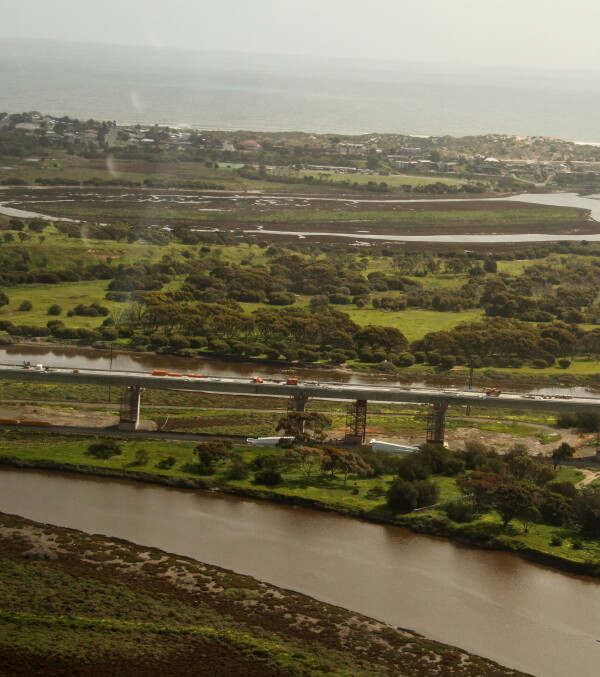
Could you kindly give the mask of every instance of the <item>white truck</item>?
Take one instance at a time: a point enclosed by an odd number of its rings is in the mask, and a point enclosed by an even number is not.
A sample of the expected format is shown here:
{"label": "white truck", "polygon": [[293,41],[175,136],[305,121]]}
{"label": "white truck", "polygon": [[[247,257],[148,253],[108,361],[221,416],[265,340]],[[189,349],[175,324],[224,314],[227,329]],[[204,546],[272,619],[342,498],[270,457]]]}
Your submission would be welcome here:
{"label": "white truck", "polygon": [[261,437],[259,438],[247,438],[247,444],[255,446],[270,446],[275,447],[281,442],[287,442],[292,443],[295,438],[293,437]]}
{"label": "white truck", "polygon": [[418,447],[403,445],[371,439],[369,443],[374,451],[380,451],[393,454],[408,454],[417,451]]}

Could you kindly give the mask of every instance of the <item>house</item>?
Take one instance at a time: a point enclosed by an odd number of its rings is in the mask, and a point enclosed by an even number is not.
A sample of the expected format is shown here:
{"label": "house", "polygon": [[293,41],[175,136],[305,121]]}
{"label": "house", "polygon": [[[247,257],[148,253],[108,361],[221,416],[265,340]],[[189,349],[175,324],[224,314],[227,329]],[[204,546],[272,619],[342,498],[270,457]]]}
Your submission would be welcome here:
{"label": "house", "polygon": [[451,173],[455,172],[457,163],[451,162],[439,161],[437,164],[438,171],[445,173]]}
{"label": "house", "polygon": [[309,170],[323,172],[339,173],[354,174],[358,173],[358,169],[354,167],[334,166],[327,166],[308,164],[305,169]]}
{"label": "house", "polygon": [[342,154],[361,155],[367,152],[366,146],[363,144],[339,143],[336,147],[337,153]]}
{"label": "house", "polygon": [[243,150],[252,151],[256,151],[261,150],[262,146],[256,140],[250,139],[239,142],[240,149],[241,147]]}
{"label": "house", "polygon": [[15,124],[15,129],[18,129],[27,132],[31,132],[35,131],[39,129],[39,127],[36,123],[30,122],[23,122]]}
{"label": "house", "polygon": [[395,160],[394,164],[398,169],[405,170],[411,170],[416,168],[420,164],[416,161],[400,160]]}

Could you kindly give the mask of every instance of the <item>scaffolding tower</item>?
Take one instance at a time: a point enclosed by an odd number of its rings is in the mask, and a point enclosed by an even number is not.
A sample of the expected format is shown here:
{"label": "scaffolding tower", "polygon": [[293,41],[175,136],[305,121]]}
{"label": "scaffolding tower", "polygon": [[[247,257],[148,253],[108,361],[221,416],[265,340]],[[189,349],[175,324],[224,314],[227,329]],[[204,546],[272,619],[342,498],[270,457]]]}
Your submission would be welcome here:
{"label": "scaffolding tower", "polygon": [[348,444],[364,444],[366,439],[367,405],[367,400],[357,400],[350,405],[347,412],[344,442]]}
{"label": "scaffolding tower", "polygon": [[445,437],[445,422],[448,405],[445,401],[441,400],[433,402],[429,406],[429,411],[427,417],[427,425],[426,440],[428,443],[443,444]]}

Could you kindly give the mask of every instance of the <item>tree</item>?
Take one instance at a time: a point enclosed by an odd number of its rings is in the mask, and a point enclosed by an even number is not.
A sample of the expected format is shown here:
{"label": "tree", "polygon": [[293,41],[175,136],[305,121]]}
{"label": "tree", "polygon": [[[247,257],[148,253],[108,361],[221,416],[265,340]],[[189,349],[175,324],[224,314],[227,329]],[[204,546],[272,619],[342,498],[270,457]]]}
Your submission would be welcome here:
{"label": "tree", "polygon": [[397,472],[399,478],[412,482],[418,480],[427,480],[431,474],[431,469],[429,465],[422,455],[418,453],[414,453],[408,455],[401,459]]}
{"label": "tree", "polygon": [[328,446],[323,448],[324,458],[322,462],[322,468],[325,472],[329,472],[332,477],[339,471],[344,474],[344,487],[347,483],[348,476],[353,472],[361,477],[365,477],[373,472],[373,468],[357,453]]}
{"label": "tree", "polygon": [[513,484],[500,484],[493,493],[492,502],[494,510],[500,515],[504,529],[514,518],[525,516],[534,505],[535,490],[531,485],[521,482],[516,482]]}
{"label": "tree", "polygon": [[396,511],[407,512],[414,510],[417,505],[418,495],[418,491],[414,483],[408,482],[401,479],[396,479],[390,487],[387,493],[387,506]]}
{"label": "tree", "polygon": [[451,355],[442,355],[440,359],[440,364],[441,368],[445,370],[449,370],[456,366],[456,360],[455,356]]}
{"label": "tree", "polygon": [[87,449],[88,453],[93,456],[100,459],[108,459],[114,456],[122,454],[122,448],[113,440],[105,440],[97,443],[90,444]]}
{"label": "tree", "polygon": [[19,307],[19,311],[31,311],[33,307],[31,302],[29,300],[26,300],[22,301]]}
{"label": "tree", "polygon": [[489,472],[473,471],[471,474],[464,477],[459,477],[456,481],[456,485],[463,494],[471,498],[474,507],[477,512],[489,508],[493,505],[494,496],[496,491],[503,481],[502,477],[498,474]]}
{"label": "tree", "polygon": [[[538,507],[544,523],[556,526],[561,526],[570,521],[575,521],[575,511],[572,499],[553,491],[545,490],[542,494],[540,503]],[[569,486],[573,488],[577,494],[575,487],[569,483]]]}
{"label": "tree", "polygon": [[519,455],[507,454],[506,463],[511,473],[516,480],[523,481],[529,481],[539,486],[543,486],[548,482],[556,477],[556,472],[545,463],[534,459],[528,456],[517,454]]}
{"label": "tree", "polygon": [[486,258],[483,264],[483,270],[488,273],[496,273],[497,271],[497,264],[495,260],[491,258]]}
{"label": "tree", "polygon": [[301,474],[308,480],[310,479],[313,469],[321,463],[325,457],[324,451],[322,449],[315,447],[301,446],[286,450],[286,456],[290,458],[298,468]]}
{"label": "tree", "polygon": [[0,291],[0,307],[2,307],[9,304],[9,298],[4,292]]}
{"label": "tree", "polygon": [[62,309],[60,305],[58,304],[53,304],[48,307],[47,314],[50,315],[57,316],[61,314],[62,313]]}
{"label": "tree", "polygon": [[596,487],[585,487],[576,499],[575,504],[578,519],[584,532],[588,534],[596,536],[600,535],[600,488]]}
{"label": "tree", "polygon": [[439,488],[437,484],[430,480],[421,480],[414,483],[417,490],[417,507],[427,507],[436,504],[439,498]]}
{"label": "tree", "polygon": [[232,455],[232,443],[227,440],[223,441],[212,441],[202,442],[195,447],[194,452],[198,459],[200,470],[202,474],[212,474],[216,467],[224,464],[229,461]]}
{"label": "tree", "polygon": [[574,455],[575,450],[572,446],[565,442],[564,441],[561,445],[552,451],[553,466],[555,470],[558,464],[565,461],[570,458]]}
{"label": "tree", "polygon": [[524,508],[519,514],[517,518],[521,523],[523,527],[523,532],[528,533],[530,526],[534,523],[540,519],[541,515],[540,511],[537,506],[532,505]]}
{"label": "tree", "polygon": [[322,443],[326,438],[326,434],[323,429],[332,426],[332,419],[327,415],[316,412],[291,411],[279,420],[276,430],[278,432],[283,432],[284,436],[294,437],[296,442],[309,446],[313,443]]}

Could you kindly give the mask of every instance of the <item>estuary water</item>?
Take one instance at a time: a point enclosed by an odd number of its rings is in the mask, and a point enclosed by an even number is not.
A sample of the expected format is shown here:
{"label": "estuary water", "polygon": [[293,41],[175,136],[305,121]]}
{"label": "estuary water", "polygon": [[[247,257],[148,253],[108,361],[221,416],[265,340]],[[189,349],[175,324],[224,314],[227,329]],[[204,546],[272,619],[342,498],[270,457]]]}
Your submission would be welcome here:
{"label": "estuary water", "polygon": [[[84,202],[88,201],[109,203],[124,198],[130,201],[140,203],[140,210],[146,202],[186,205],[199,203],[216,206],[209,211],[225,211],[223,203],[242,200],[255,205],[283,206],[288,209],[300,208],[312,201],[334,202],[348,207],[359,203],[370,203],[375,207],[393,204],[414,203],[511,201],[553,206],[574,207],[590,211],[590,220],[600,222],[600,195],[583,196],[565,192],[546,194],[526,193],[503,198],[465,199],[444,198],[433,200],[422,199],[358,198],[322,196],[263,194],[242,194],[224,195],[213,193],[176,193],[160,195],[149,195],[144,192],[82,192],[77,189],[67,189],[65,194],[75,195]],[[294,236],[299,238],[316,237],[336,237],[355,240],[357,243],[375,241],[404,242],[484,243],[540,242],[547,241],[600,241],[600,233],[505,233],[426,235],[409,235],[375,234],[355,229],[350,232],[338,232],[279,230],[261,227],[244,230],[249,235],[268,234]],[[72,219],[48,215],[43,212],[46,195],[44,191],[18,191],[6,191],[0,204],[0,214],[21,218],[40,218],[48,220],[62,220],[80,222]],[[41,211],[24,210],[18,207],[24,200],[29,205],[39,203]]]}

